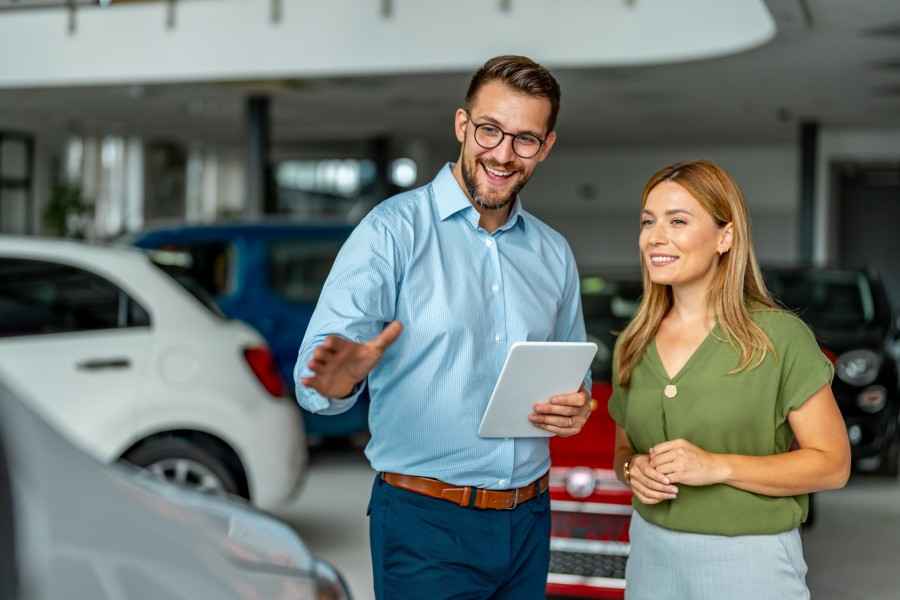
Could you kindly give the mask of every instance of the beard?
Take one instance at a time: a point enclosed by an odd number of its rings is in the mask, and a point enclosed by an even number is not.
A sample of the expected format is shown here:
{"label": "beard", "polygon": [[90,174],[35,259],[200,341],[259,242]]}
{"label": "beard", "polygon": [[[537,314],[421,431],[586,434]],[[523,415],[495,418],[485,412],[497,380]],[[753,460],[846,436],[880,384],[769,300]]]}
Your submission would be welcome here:
{"label": "beard", "polygon": [[523,179],[520,183],[513,187],[509,194],[505,197],[492,202],[487,200],[483,194],[479,192],[474,170],[478,168],[478,159],[472,159],[472,167],[464,160],[461,161],[461,173],[467,192],[477,206],[485,210],[495,211],[504,209],[510,204],[524,187],[528,179]]}

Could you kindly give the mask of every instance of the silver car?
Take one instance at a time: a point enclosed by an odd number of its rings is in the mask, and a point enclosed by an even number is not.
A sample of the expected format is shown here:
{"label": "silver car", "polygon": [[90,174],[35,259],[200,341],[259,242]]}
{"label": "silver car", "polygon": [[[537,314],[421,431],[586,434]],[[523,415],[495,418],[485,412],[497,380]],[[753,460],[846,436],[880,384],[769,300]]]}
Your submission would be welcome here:
{"label": "silver car", "polygon": [[0,598],[22,600],[201,600],[249,599],[349,600],[350,594],[339,572],[314,556],[291,528],[244,503],[170,486],[128,465],[103,465],[73,446],[5,388],[0,385]]}

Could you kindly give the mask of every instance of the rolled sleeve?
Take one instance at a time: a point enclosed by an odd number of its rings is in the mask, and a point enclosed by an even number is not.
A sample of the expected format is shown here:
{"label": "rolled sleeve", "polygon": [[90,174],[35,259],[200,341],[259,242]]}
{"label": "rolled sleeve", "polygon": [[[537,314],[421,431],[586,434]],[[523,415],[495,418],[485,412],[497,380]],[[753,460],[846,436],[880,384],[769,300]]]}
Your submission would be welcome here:
{"label": "rolled sleeve", "polygon": [[364,342],[376,336],[395,317],[397,296],[401,265],[401,253],[391,230],[381,216],[371,212],[356,228],[342,247],[328,276],[299,350],[294,370],[297,400],[302,407],[311,412],[321,414],[339,414],[348,410],[353,406],[365,387],[365,380],[359,383],[348,397],[339,399],[328,398],[302,385],[301,380],[313,374],[308,366],[315,348],[331,335],[340,336],[355,342]]}
{"label": "rolled sleeve", "polygon": [[786,419],[790,412],[799,408],[811,397],[824,386],[831,384],[834,373],[834,368],[831,362],[822,352],[812,331],[800,320],[792,316],[788,318],[785,337],[787,341],[781,349],[781,357],[782,365],[779,400],[781,419]]}

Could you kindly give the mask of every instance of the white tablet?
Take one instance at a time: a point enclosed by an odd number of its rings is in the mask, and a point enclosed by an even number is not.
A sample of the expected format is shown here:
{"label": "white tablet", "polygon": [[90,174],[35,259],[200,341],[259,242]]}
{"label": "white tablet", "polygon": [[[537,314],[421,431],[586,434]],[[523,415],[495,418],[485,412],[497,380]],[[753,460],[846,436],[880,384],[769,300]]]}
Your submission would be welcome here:
{"label": "white tablet", "polygon": [[486,438],[501,437],[549,437],[554,434],[533,425],[528,418],[535,403],[548,401],[552,396],[576,392],[580,387],[598,348],[596,344],[588,342],[516,342],[511,347],[480,424],[479,435]]}

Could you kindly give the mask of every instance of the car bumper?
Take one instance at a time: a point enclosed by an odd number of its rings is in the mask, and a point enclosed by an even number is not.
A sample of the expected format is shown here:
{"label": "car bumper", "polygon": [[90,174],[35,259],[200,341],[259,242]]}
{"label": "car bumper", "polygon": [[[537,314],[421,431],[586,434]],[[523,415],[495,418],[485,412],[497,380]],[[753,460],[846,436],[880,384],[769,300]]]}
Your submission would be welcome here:
{"label": "car bumper", "polygon": [[564,467],[551,469],[552,527],[550,545],[550,565],[546,590],[549,597],[623,599],[625,587],[625,570],[630,550],[628,532],[632,511],[630,490],[615,480],[615,474],[610,469],[594,469],[595,482],[594,491],[586,497],[573,497],[567,489],[566,481],[573,470]]}
{"label": "car bumper", "polygon": [[252,504],[264,510],[274,510],[294,501],[298,496],[305,480],[308,456],[301,414],[295,403],[286,398],[275,400],[268,399],[266,409],[256,412],[253,428],[256,433],[251,440],[244,440],[240,453],[247,475]]}
{"label": "car bumper", "polygon": [[854,459],[861,459],[878,456],[882,451],[893,439],[897,432],[897,425],[894,418],[845,417],[846,426],[851,446],[852,455]]}

